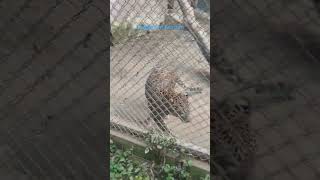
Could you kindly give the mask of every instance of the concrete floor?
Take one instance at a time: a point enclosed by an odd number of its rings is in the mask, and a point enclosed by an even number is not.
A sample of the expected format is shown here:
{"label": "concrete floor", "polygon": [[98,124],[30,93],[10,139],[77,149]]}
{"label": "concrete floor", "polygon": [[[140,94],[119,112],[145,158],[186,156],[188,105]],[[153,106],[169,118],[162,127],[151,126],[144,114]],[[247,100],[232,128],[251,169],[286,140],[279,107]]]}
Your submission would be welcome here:
{"label": "concrete floor", "polygon": [[191,105],[190,118],[191,122],[187,123],[183,123],[177,118],[170,116],[164,121],[173,134],[181,141],[189,144],[195,149],[202,149],[202,152],[209,154],[210,150],[210,108],[210,94],[209,79],[205,75],[209,70],[209,66],[206,62],[189,33],[178,31],[170,32],[153,32],[145,37],[112,47],[111,52],[111,121],[118,124],[132,128],[139,131],[143,131],[146,129],[138,123],[148,118],[148,110],[144,93],[144,86],[150,70],[158,63],[164,64],[169,63],[182,67],[181,78],[189,87],[200,87],[203,89],[202,93],[190,97],[189,100]]}

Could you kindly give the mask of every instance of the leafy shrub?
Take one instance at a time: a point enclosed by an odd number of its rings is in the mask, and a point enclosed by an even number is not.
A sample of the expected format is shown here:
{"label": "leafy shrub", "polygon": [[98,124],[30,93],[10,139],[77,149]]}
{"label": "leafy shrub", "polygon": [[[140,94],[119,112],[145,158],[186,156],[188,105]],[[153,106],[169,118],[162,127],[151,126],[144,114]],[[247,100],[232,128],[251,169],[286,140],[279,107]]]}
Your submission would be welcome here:
{"label": "leafy shrub", "polygon": [[127,180],[150,180],[150,179],[146,171],[146,167],[144,164],[140,164],[137,162],[131,159],[133,149],[125,150],[125,151],[118,149],[117,148],[113,143],[111,143],[110,150],[110,178],[113,180],[118,180],[122,179]]}
{"label": "leafy shrub", "polygon": [[[147,134],[146,139],[147,146],[145,149],[145,154],[154,153],[154,158],[152,162],[148,162],[140,163],[132,159],[133,153],[133,148],[126,150],[121,150],[116,147],[110,139],[110,149],[110,174],[111,180],[151,180],[155,179],[164,180],[191,180],[191,162],[186,155],[185,150],[176,148],[176,143],[175,139],[151,131]],[[166,162],[166,154],[169,152],[178,153],[178,157],[174,158],[174,162],[170,164]],[[209,180],[210,178],[208,174],[206,177],[201,177],[200,180]]]}

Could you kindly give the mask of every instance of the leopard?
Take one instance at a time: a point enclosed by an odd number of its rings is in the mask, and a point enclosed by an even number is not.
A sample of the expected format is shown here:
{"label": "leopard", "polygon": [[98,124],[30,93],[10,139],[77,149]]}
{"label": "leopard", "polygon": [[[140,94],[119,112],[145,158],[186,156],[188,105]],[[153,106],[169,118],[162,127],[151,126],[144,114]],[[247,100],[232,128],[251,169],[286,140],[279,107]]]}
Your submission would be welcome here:
{"label": "leopard", "polygon": [[155,122],[162,132],[170,133],[170,131],[163,120],[169,115],[177,117],[184,123],[190,122],[189,116],[190,112],[190,105],[189,98],[193,92],[200,93],[202,88],[198,87],[194,88],[186,86],[175,69],[163,67],[164,66],[155,66],[151,71],[146,81],[145,86],[145,95],[147,102],[147,106],[149,110],[149,117],[146,123],[151,119]]}
{"label": "leopard", "polygon": [[232,99],[225,99],[219,103],[214,103],[211,113],[212,122],[211,123],[211,130],[213,134],[211,141],[212,145],[213,145],[214,161],[216,163],[224,170],[224,174],[231,180],[246,180],[250,178],[251,171],[254,166],[254,161],[255,153],[257,149],[257,144],[256,137],[252,130],[249,120],[251,113],[251,105],[249,100],[243,97],[239,97]]}

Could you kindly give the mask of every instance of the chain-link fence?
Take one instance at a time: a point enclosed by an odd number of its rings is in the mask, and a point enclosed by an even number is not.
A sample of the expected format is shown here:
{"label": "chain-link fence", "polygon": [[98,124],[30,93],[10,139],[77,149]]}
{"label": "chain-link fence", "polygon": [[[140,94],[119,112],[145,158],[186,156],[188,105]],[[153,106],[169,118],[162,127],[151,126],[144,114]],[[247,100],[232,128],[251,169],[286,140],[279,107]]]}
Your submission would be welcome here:
{"label": "chain-link fence", "polygon": [[[240,97],[247,100],[250,109],[244,113],[238,109],[233,115],[237,121],[232,121],[237,125],[244,125],[237,127],[243,138],[243,144],[237,146],[241,149],[254,154],[254,159],[251,174],[253,180],[275,180],[279,179],[284,180],[320,179],[320,173],[319,166],[320,158],[319,154],[320,150],[319,137],[320,123],[319,119],[320,83],[319,67],[320,27],[319,1],[305,0],[278,1],[270,0],[229,0],[227,1],[215,1],[214,8],[212,12],[214,19],[214,28],[212,33],[215,38],[216,52],[214,60],[214,67],[212,72],[214,77],[214,97],[217,102],[226,98],[231,99]],[[216,170],[221,176],[223,172],[231,171],[226,163],[221,161],[220,170]],[[253,132],[257,143],[246,136],[250,128]],[[252,144],[256,144],[256,150],[249,150]],[[251,116],[242,116],[247,112]],[[243,152],[233,152],[233,154],[240,154]],[[249,122],[250,127],[245,123],[240,122]]]}
{"label": "chain-link fence", "polygon": [[[144,138],[143,134],[153,129],[170,136],[174,136],[180,145],[188,149],[194,156],[209,161],[210,141],[210,89],[209,78],[210,70],[207,57],[209,40],[210,24],[209,1],[186,1],[128,0],[113,0],[110,2],[112,39],[111,56],[111,129],[131,136]],[[190,28],[184,25],[189,20]],[[191,16],[188,20],[187,16]]]}

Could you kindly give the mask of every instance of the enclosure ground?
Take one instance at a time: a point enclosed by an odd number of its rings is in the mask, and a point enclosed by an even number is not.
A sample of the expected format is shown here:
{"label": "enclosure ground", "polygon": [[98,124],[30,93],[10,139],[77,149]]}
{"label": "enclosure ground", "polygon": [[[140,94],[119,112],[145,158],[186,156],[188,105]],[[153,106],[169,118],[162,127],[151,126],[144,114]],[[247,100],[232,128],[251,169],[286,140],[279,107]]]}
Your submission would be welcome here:
{"label": "enclosure ground", "polygon": [[[184,31],[167,31],[163,32],[153,32],[139,39],[133,39],[123,44],[111,48],[111,54],[111,121],[131,128],[142,132],[146,130],[139,122],[146,120],[149,116],[146,104],[145,93],[144,89],[146,80],[151,69],[157,64],[161,64],[172,63],[172,66],[180,66],[184,72],[180,78],[188,85],[202,88],[202,93],[189,98],[191,106],[191,110],[189,118],[192,121],[188,123],[182,123],[179,118],[169,116],[165,121],[171,132],[180,140],[194,146],[198,149],[202,149],[205,153],[209,154],[209,133],[210,127],[209,112],[210,98],[209,81],[204,74],[208,74],[209,68],[205,59],[201,56],[198,48],[191,35]],[[195,56],[197,54],[200,56]]]}

